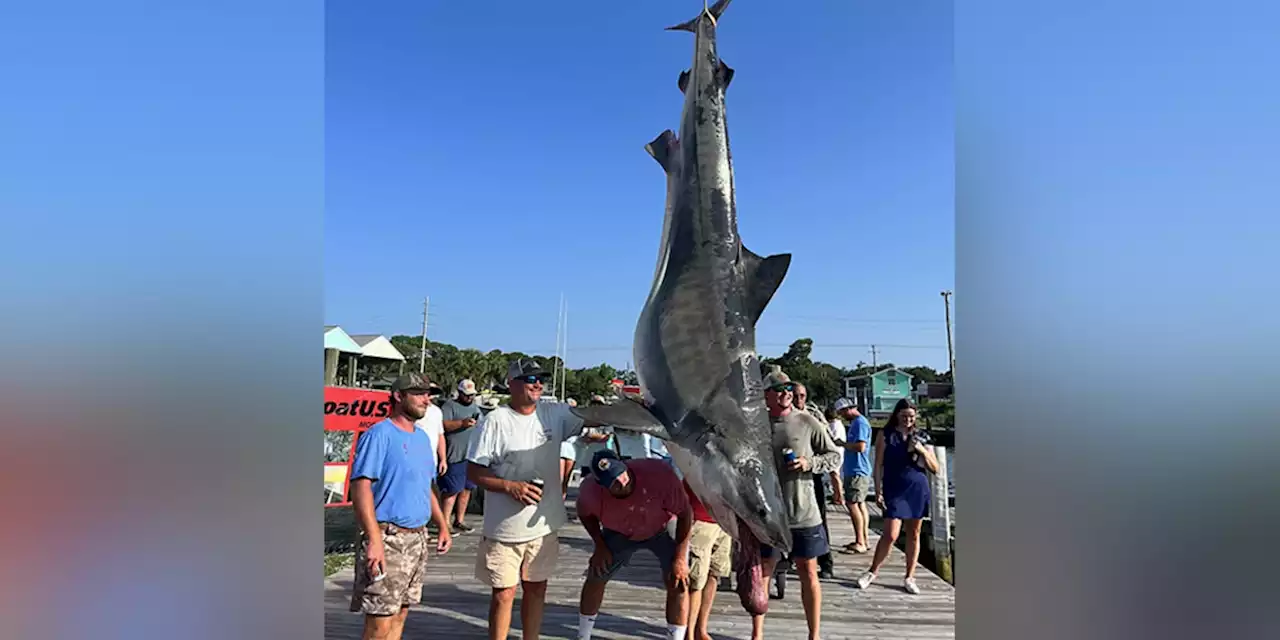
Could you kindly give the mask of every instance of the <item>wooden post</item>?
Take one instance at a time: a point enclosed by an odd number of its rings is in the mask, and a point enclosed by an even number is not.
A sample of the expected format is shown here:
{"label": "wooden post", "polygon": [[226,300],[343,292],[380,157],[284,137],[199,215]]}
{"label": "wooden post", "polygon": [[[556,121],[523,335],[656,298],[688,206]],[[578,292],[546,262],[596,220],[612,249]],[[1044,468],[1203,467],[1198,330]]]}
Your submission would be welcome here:
{"label": "wooden post", "polygon": [[950,539],[951,521],[949,503],[947,451],[944,446],[934,445],[933,450],[938,463],[938,473],[931,476],[931,519],[933,551],[939,576],[948,582],[954,584]]}
{"label": "wooden post", "polygon": [[324,383],[327,387],[336,385],[337,377],[337,371],[339,352],[335,349],[325,349],[325,368]]}

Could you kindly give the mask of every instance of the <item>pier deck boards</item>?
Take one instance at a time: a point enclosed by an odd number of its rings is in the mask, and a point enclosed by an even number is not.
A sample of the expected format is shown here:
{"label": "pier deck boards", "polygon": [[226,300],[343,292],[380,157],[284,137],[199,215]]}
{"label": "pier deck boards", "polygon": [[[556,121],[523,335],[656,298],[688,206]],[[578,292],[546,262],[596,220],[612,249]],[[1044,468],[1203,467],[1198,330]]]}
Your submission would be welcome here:
{"label": "pier deck boards", "polygon": [[[913,597],[900,589],[906,565],[903,553],[895,548],[875,583],[867,590],[858,590],[853,582],[870,565],[871,555],[834,554],[836,579],[823,581],[822,636],[827,639],[929,640],[955,637],[955,588],[921,566],[915,574],[922,593]],[[446,556],[430,556],[422,601],[410,610],[403,637],[407,640],[434,638],[487,638],[488,589],[474,579],[474,563],[479,537],[479,531],[455,536],[455,548]],[[664,599],[657,560],[643,551],[611,581],[592,637],[612,640],[665,638]],[[575,640],[579,595],[592,544],[581,524],[570,522],[560,532],[560,574],[549,582],[541,638]],[[349,567],[325,579],[325,637],[331,640],[355,640],[361,637],[362,614],[348,612],[353,574]],[[796,575],[789,575],[784,600],[771,600],[765,628],[766,639],[786,640],[808,637]],[[750,639],[751,623],[734,592],[718,592],[710,621],[710,632],[716,640]],[[830,506],[828,516],[834,547],[852,540],[852,529],[845,508]],[[519,600],[517,596],[510,638],[519,638]],[[476,514],[469,521],[477,527],[482,519]],[[879,538],[873,530],[872,545]]]}

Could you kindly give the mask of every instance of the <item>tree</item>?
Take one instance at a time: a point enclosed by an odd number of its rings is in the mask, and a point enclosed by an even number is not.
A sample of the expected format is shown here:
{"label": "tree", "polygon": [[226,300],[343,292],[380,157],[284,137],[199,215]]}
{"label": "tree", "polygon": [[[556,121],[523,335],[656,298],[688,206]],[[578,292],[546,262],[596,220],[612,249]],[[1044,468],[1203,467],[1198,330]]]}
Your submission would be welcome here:
{"label": "tree", "polygon": [[802,338],[793,342],[782,356],[775,358],[765,358],[761,360],[762,374],[767,374],[773,365],[779,366],[794,381],[804,383],[809,395],[809,402],[822,407],[828,406],[843,394],[842,370],[830,364],[812,361],[811,356],[814,341],[810,338]]}
{"label": "tree", "polygon": [[940,400],[927,400],[918,408],[922,421],[927,428],[944,429],[955,429],[954,403]]}
{"label": "tree", "polygon": [[[530,358],[550,372],[560,365],[560,358],[491,349],[486,352],[471,348],[462,349],[447,343],[428,341],[425,371],[435,383],[448,390],[464,378],[471,378],[481,390],[505,386],[507,370],[511,361],[517,358]],[[772,365],[780,366],[793,380],[806,384],[811,402],[825,409],[844,393],[843,378],[867,374],[893,367],[893,363],[884,363],[873,368],[861,361],[853,369],[842,369],[831,364],[812,360],[813,340],[807,337],[795,340],[779,357],[761,357],[761,373],[766,374]],[[557,391],[563,389],[565,395],[585,404],[592,395],[611,395],[613,380],[619,378],[627,385],[640,384],[635,370],[620,370],[604,363],[592,367],[565,369]],[[399,335],[391,338],[391,342],[406,359],[404,371],[418,371],[422,337]],[[921,382],[950,381],[950,372],[940,374],[929,366],[901,367]],[[946,402],[949,408],[938,407],[930,410],[930,419],[942,424],[954,424],[954,408]],[[379,373],[385,372],[392,378],[400,366],[396,363],[392,369],[380,368]],[[926,410],[921,407],[922,418]]]}

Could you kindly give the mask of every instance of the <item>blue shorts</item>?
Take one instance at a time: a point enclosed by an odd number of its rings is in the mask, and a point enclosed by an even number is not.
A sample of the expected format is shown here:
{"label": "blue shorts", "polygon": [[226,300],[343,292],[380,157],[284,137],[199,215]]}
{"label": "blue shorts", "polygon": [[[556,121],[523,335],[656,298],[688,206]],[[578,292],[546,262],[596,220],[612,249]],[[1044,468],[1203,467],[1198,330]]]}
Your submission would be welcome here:
{"label": "blue shorts", "polygon": [[670,524],[657,534],[645,540],[632,540],[620,533],[607,529],[602,529],[601,533],[607,547],[611,553],[613,562],[603,573],[599,573],[592,567],[588,566],[588,581],[607,582],[620,569],[627,564],[637,550],[648,549],[658,559],[664,579],[670,573],[675,557],[677,547],[674,535],[674,525]]}
{"label": "blue shorts", "polygon": [[467,476],[468,461],[462,460],[448,465],[445,473],[437,478],[437,485],[441,495],[455,495],[467,490],[475,489],[476,485],[469,480]]}
{"label": "blue shorts", "polygon": [[[812,527],[791,529],[792,539],[792,551],[789,557],[806,559],[817,558],[831,552],[826,533],[821,524]],[[777,552],[772,546],[761,545],[761,558],[770,558]]]}

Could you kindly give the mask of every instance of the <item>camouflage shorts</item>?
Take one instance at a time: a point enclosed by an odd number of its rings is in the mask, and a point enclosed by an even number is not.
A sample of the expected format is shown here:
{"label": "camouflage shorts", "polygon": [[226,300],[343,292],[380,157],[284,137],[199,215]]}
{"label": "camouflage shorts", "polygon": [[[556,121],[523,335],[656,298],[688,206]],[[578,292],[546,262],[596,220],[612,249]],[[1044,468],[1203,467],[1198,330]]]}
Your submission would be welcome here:
{"label": "camouflage shorts", "polygon": [[383,543],[385,559],[383,569],[386,577],[375,582],[369,572],[366,560],[368,538],[362,534],[355,556],[355,577],[350,611],[374,615],[389,615],[397,613],[403,607],[420,602],[423,583],[423,575],[427,559],[428,533],[425,527],[417,531],[406,530],[389,524],[379,523],[383,531]]}

